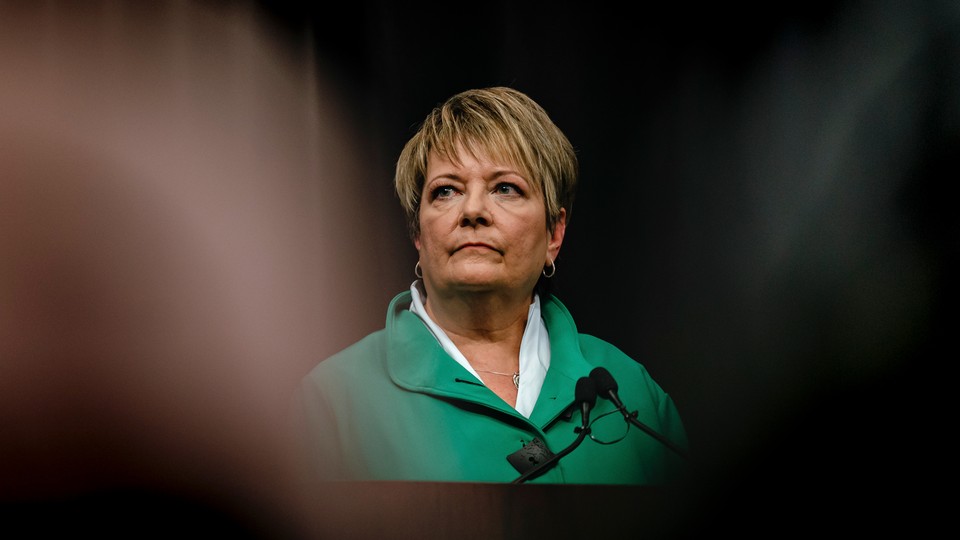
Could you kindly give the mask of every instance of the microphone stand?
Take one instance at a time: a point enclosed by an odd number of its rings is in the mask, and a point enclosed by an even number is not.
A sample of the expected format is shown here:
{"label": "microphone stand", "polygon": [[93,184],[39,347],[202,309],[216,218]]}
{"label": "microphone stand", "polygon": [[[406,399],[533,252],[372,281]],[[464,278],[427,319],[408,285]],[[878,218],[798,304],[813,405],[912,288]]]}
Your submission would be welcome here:
{"label": "microphone stand", "polygon": [[575,391],[575,403],[580,405],[581,411],[582,425],[576,428],[577,438],[566,448],[529,470],[523,473],[511,483],[517,484],[538,476],[554,465],[563,457],[579,446],[590,432],[589,421],[589,414],[595,403],[597,395],[596,384],[592,378],[584,376],[577,380]]}
{"label": "microphone stand", "polygon": [[668,448],[689,462],[689,458],[684,451],[677,445],[659,433],[655,430],[644,424],[637,419],[638,411],[628,412],[625,405],[621,402],[617,394],[618,386],[615,380],[608,370],[601,366],[591,369],[590,378],[594,380],[598,394],[611,401],[624,417],[627,422],[637,427],[651,436]]}
{"label": "microphone stand", "polygon": [[621,406],[619,409],[626,421],[642,430],[659,441],[665,446],[676,453],[684,459],[689,461],[689,456],[677,445],[650,427],[641,422],[637,419],[638,411],[628,413],[625,407]]}

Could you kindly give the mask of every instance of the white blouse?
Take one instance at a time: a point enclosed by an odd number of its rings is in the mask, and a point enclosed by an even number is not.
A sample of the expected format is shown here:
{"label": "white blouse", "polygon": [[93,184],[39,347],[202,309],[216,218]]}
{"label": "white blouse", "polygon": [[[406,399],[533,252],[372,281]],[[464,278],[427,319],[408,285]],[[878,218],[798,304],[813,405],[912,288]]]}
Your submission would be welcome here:
{"label": "white blouse", "polygon": [[[529,418],[541,390],[550,362],[550,348],[548,332],[540,315],[540,303],[539,296],[535,294],[528,311],[527,320],[520,346],[519,370],[520,374],[516,410],[525,417]],[[421,318],[447,353],[480,381],[483,380],[443,330],[429,317],[421,299],[425,294],[420,291],[418,279],[411,286],[412,299],[410,310]]]}

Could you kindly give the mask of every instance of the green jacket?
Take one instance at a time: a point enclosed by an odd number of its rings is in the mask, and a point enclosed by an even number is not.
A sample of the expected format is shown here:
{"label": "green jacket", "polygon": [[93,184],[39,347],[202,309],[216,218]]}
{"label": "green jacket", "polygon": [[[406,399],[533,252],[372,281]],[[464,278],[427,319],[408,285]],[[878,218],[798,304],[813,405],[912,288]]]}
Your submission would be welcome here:
{"label": "green jacket", "polygon": [[[397,295],[389,305],[385,327],[320,363],[303,379],[296,402],[308,463],[319,480],[388,480],[478,482],[511,482],[521,475],[506,458],[537,438],[556,454],[575,441],[581,423],[580,407],[573,404],[576,381],[603,365],[615,378],[623,404],[642,422],[684,449],[687,445],[686,433],[673,401],[650,376],[644,367],[613,346],[597,338],[579,333],[566,307],[553,295],[541,302],[541,313],[550,337],[551,362],[538,399],[529,419],[519,414],[448,355],[416,314],[407,310],[412,298],[409,291]],[[594,484],[663,484],[672,480],[674,472],[685,470],[683,459],[637,427],[630,427],[618,411],[592,424],[593,437],[610,442],[627,432],[626,438],[613,444],[601,444],[587,437],[550,470],[528,482]],[[598,398],[588,417],[594,420],[616,408],[606,399]]]}

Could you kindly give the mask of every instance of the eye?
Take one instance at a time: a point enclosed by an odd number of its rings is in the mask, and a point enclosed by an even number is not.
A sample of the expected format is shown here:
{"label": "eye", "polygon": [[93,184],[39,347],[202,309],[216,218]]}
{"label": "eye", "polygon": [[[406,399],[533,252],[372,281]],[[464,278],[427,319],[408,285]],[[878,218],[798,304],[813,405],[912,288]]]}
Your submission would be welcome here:
{"label": "eye", "polygon": [[495,189],[495,193],[499,195],[522,195],[523,193],[517,185],[510,183],[503,182],[498,184]]}
{"label": "eye", "polygon": [[431,192],[431,197],[433,200],[440,199],[445,199],[451,197],[455,194],[455,190],[452,186],[447,185],[434,188]]}

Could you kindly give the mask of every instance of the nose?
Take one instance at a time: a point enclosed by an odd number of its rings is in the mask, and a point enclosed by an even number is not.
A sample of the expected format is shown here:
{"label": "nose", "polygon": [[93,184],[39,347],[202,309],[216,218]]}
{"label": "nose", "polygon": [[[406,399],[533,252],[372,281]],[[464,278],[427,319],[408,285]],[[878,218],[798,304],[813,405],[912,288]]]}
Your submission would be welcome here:
{"label": "nose", "polygon": [[466,193],[462,199],[460,225],[463,227],[487,226],[491,224],[492,220],[492,215],[488,206],[489,202],[483,190],[471,190]]}

